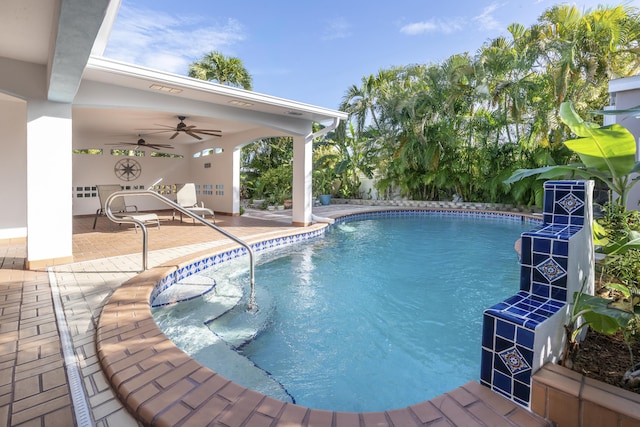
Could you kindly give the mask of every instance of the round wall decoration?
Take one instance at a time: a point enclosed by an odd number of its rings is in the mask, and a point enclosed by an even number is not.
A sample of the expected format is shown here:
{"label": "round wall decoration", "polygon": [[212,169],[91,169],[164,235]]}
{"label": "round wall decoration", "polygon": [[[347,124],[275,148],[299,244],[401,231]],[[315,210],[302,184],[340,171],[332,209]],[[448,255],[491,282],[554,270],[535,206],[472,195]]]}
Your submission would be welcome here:
{"label": "round wall decoration", "polygon": [[132,181],[136,179],[140,176],[141,172],[141,167],[139,163],[135,160],[130,158],[125,158],[117,161],[114,167],[114,172],[116,176],[120,179],[124,181]]}

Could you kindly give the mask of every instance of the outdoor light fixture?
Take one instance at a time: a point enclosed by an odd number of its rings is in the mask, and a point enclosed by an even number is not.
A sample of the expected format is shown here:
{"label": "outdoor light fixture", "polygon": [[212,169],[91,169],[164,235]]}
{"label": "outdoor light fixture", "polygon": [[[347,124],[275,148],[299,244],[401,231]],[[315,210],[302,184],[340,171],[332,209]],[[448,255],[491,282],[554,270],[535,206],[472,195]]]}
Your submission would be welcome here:
{"label": "outdoor light fixture", "polygon": [[229,104],[242,107],[249,107],[255,105],[252,103],[240,100],[232,99],[234,100],[229,101]]}
{"label": "outdoor light fixture", "polygon": [[174,88],[157,84],[152,84],[149,88],[151,89],[158,90],[162,92],[171,93],[177,94],[182,92],[184,90],[180,89]]}

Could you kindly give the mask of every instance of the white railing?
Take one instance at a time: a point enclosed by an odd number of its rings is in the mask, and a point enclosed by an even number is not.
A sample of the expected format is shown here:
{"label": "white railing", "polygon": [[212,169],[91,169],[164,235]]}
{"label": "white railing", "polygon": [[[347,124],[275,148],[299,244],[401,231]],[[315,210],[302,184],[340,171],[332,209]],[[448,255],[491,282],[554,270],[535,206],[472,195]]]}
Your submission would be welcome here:
{"label": "white railing", "polygon": [[174,209],[188,216],[217,231],[245,248],[249,254],[250,266],[250,295],[248,305],[248,310],[253,311],[257,310],[255,298],[255,286],[254,271],[255,267],[254,252],[250,245],[245,242],[241,239],[226,231],[198,215],[191,212],[168,198],[149,189],[150,190],[131,190],[115,192],[109,196],[105,204],[105,209],[107,217],[112,221],[118,223],[128,223],[137,225],[141,228],[143,236],[142,263],[143,271],[147,270],[148,235],[146,227],[142,220],[137,219],[133,216],[120,217],[113,214],[111,210],[111,202],[118,197],[131,196],[149,196],[160,200]]}

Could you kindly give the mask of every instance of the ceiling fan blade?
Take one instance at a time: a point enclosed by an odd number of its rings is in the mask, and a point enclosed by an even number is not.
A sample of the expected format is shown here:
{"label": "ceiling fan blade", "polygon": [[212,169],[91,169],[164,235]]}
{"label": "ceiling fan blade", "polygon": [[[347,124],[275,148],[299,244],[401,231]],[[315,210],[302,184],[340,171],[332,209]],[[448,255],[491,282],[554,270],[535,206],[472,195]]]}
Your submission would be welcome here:
{"label": "ceiling fan blade", "polygon": [[138,145],[137,143],[119,142],[117,143],[106,143],[105,145],[117,146],[128,145]]}
{"label": "ceiling fan blade", "polygon": [[223,135],[220,133],[214,133],[205,131],[197,130],[191,131],[195,133],[211,136],[215,136],[220,137]]}
{"label": "ceiling fan blade", "polygon": [[191,136],[199,140],[202,140],[202,138],[196,134],[191,131],[186,131],[184,132]]}
{"label": "ceiling fan blade", "polygon": [[197,132],[214,132],[219,133],[223,132],[221,130],[209,129],[197,129]]}
{"label": "ceiling fan blade", "polygon": [[[176,128],[176,126],[172,126],[160,124],[155,124],[153,125],[158,126],[162,128],[166,128],[168,130],[175,130]],[[154,129],[146,129],[149,130],[160,130],[156,128]],[[144,130],[143,128],[142,130]]]}
{"label": "ceiling fan blade", "polygon": [[168,139],[173,139],[180,134],[179,133],[178,131],[177,131]]}

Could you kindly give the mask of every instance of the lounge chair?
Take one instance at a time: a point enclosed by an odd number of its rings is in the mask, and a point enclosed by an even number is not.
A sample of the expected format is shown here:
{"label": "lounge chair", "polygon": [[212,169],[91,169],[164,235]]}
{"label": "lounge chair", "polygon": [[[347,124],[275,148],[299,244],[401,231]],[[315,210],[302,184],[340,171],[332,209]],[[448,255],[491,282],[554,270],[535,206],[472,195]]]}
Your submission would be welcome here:
{"label": "lounge chair", "polygon": [[[116,197],[111,204],[111,211],[116,217],[126,219],[134,218],[146,224],[150,223],[156,225],[160,229],[160,223],[157,214],[153,213],[137,213],[137,206],[133,205],[126,205],[124,197]],[[123,189],[121,187],[118,183],[113,185],[96,185],[100,204],[100,208],[96,212],[93,225],[93,229],[95,229],[98,217],[101,216],[106,216],[106,202],[110,195]],[[110,230],[112,229],[112,225],[110,221]],[[138,227],[136,223],[136,232]]]}
{"label": "lounge chair", "polygon": [[[212,221],[215,225],[215,216],[214,211],[208,208],[205,208],[203,202],[198,204],[196,193],[195,184],[193,183],[187,183],[179,187],[176,196],[176,203],[191,212],[204,218],[208,215],[212,218]],[[180,220],[182,223],[182,212],[180,212]],[[172,219],[175,219],[175,210],[173,213]],[[193,219],[193,223],[195,224],[195,219]]]}

